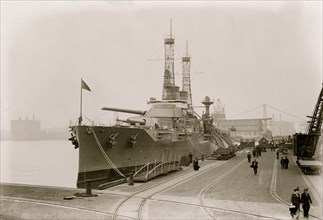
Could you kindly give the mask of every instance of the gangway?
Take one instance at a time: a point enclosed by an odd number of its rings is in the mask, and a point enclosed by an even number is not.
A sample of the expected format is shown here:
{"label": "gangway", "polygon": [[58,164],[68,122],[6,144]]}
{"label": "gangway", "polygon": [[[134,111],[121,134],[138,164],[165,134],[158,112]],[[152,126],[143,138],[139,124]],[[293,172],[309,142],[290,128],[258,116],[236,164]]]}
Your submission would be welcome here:
{"label": "gangway", "polygon": [[149,162],[145,165],[140,168],[133,176],[134,181],[137,182],[144,182],[149,181],[149,180],[161,175],[165,175],[169,173],[170,172],[177,171],[182,169],[180,163],[180,161],[174,159],[173,161],[161,162]]}
{"label": "gangway", "polygon": [[226,148],[226,147],[221,138],[217,133],[213,133],[212,136],[216,142],[217,145],[221,148]]}

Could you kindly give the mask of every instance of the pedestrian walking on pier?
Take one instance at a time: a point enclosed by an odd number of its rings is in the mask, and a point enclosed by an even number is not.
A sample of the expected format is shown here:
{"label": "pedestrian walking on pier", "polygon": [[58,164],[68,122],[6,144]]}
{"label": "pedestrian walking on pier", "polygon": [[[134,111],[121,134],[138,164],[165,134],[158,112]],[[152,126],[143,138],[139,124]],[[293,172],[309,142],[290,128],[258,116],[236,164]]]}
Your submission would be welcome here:
{"label": "pedestrian walking on pier", "polygon": [[308,194],[308,190],[309,189],[305,188],[303,193],[301,195],[301,201],[303,210],[303,214],[305,218],[308,218],[310,206],[310,203],[312,203],[311,197],[309,193]]}
{"label": "pedestrian walking on pier", "polygon": [[250,167],[253,168],[255,176],[257,174],[258,164],[258,163],[255,158]]}
{"label": "pedestrian walking on pier", "polygon": [[279,159],[279,150],[277,150],[276,155],[276,159]]}
{"label": "pedestrian walking on pier", "polygon": [[282,157],[280,161],[281,167],[281,169],[284,169],[285,166],[284,162],[284,158]]}
{"label": "pedestrian walking on pier", "polygon": [[284,163],[284,168],[287,169],[288,169],[289,159],[288,160],[287,156],[285,156]]}
{"label": "pedestrian walking on pier", "polygon": [[193,168],[195,171],[199,170],[200,166],[198,165],[198,161],[197,157],[196,157],[193,162]]}
{"label": "pedestrian walking on pier", "polygon": [[251,153],[249,151],[247,155],[248,160],[249,164],[251,160]]}
{"label": "pedestrian walking on pier", "polygon": [[296,217],[296,219],[298,219],[300,214],[300,207],[301,199],[299,193],[299,187],[297,187],[292,194],[291,199],[291,205],[295,206],[294,208],[290,210],[292,218]]}

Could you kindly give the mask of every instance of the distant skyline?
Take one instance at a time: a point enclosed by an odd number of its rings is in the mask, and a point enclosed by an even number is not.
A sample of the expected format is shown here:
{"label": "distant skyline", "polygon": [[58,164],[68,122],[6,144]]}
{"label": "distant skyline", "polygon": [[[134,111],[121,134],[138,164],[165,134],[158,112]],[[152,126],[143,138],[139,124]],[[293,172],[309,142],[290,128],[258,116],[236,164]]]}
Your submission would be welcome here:
{"label": "distant skyline", "polygon": [[[300,119],[312,114],[322,85],[322,1],[239,1],[233,2],[211,1],[202,2],[192,1],[167,2],[129,1],[1,1],[1,130],[10,130],[10,120],[34,116],[42,121],[42,128],[69,126],[70,119],[75,122],[79,116],[81,77],[91,89],[91,92],[83,90],[83,105],[84,121],[90,120],[108,123],[115,117],[114,113],[100,110],[105,106],[133,109],[147,109],[146,102],[151,96],[161,100],[163,79],[163,61],[149,61],[149,59],[162,59],[164,55],[163,40],[170,32],[170,19],[172,19],[172,32],[175,38],[175,57],[180,58],[185,52],[185,45],[187,40],[189,53],[192,58],[191,69],[192,97],[194,106],[199,106],[206,95],[215,100],[219,98],[224,105],[227,117],[245,118],[249,117],[262,118],[262,109],[252,111],[248,114],[240,114],[263,104],[277,108]],[[290,116],[267,109],[267,117],[283,118],[283,120],[298,120]],[[181,73],[181,64],[178,59],[175,63],[175,72]],[[176,74],[176,84],[181,87],[181,75]],[[196,112],[202,113],[202,109],[197,107]]]}

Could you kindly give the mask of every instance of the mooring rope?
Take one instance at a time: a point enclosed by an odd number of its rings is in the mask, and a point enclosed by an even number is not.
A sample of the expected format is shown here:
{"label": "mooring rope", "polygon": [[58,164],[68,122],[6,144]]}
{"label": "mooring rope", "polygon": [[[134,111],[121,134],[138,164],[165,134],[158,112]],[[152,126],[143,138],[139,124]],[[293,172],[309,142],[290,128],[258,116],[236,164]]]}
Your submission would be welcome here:
{"label": "mooring rope", "polygon": [[126,176],[122,173],[121,172],[115,165],[108,156],[105,152],[98,139],[95,133],[93,127],[92,129],[93,133],[98,146],[102,154],[111,167],[120,175],[121,175],[121,176],[126,178]]}

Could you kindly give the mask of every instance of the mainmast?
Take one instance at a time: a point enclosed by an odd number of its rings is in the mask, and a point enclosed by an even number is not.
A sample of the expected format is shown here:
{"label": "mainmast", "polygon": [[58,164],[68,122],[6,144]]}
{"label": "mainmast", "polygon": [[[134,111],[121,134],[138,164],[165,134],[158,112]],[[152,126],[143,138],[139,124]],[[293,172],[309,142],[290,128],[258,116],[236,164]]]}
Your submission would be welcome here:
{"label": "mainmast", "polygon": [[187,92],[187,98],[188,110],[192,110],[193,109],[192,104],[192,95],[191,91],[190,72],[190,61],[191,57],[188,54],[188,43],[186,40],[186,52],[185,56],[182,57],[182,91]]}

